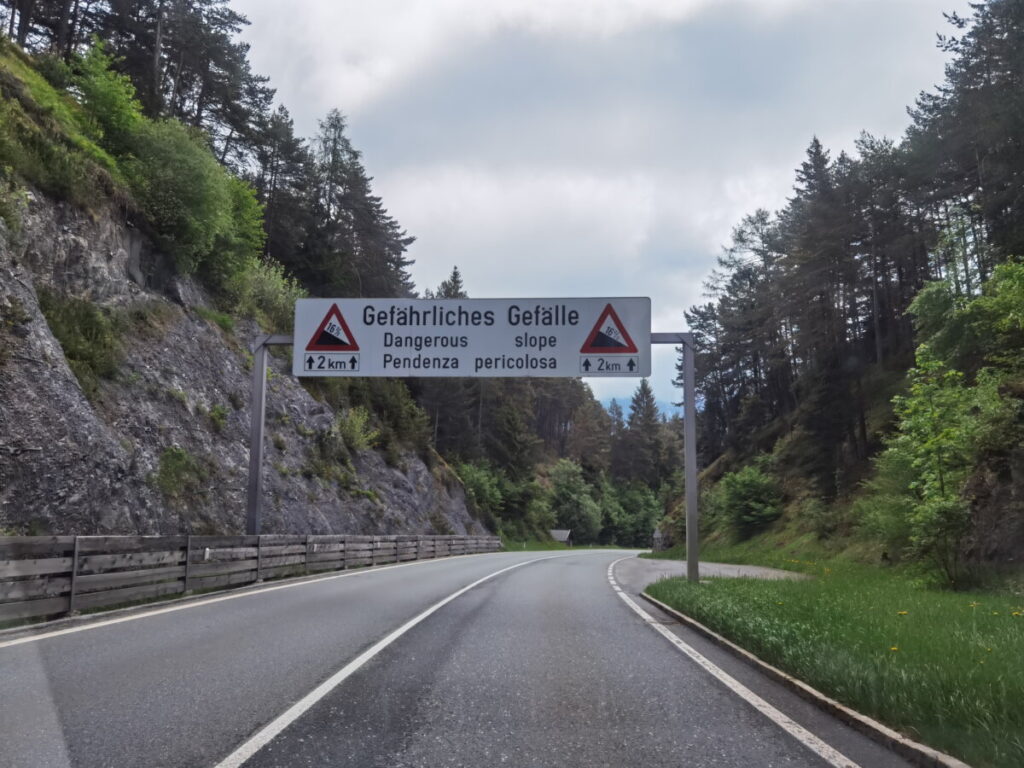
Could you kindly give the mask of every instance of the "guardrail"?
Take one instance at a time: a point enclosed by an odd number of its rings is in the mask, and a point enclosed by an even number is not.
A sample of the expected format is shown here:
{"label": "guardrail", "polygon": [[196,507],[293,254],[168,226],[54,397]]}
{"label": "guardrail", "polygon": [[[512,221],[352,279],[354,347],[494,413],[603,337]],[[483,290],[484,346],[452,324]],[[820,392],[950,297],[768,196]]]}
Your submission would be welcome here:
{"label": "guardrail", "polygon": [[337,535],[183,536],[90,536],[0,537],[0,624],[23,619],[50,616],[206,589],[239,586],[269,578],[316,573],[353,567],[498,551],[502,548],[499,537],[393,535],[389,536]]}

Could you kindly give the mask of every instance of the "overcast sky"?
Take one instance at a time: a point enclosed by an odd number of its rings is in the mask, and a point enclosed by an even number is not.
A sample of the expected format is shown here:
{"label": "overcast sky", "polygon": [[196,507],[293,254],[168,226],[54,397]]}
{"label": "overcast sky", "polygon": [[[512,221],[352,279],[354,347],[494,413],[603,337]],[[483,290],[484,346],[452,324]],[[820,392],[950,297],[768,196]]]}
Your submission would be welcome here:
{"label": "overcast sky", "polygon": [[[303,136],[314,134],[317,120],[335,106],[348,117],[351,136],[388,210],[417,240],[409,251],[418,288],[435,287],[458,264],[471,297],[564,296],[651,296],[655,331],[685,330],[683,310],[702,300],[702,284],[736,222],[759,207],[777,210],[791,193],[794,172],[814,134],[834,153],[850,149],[861,131],[898,138],[908,123],[906,110],[917,94],[941,82],[944,57],[935,47],[936,33],[948,31],[941,12],[968,10],[965,0],[296,0],[233,0],[252,22],[245,35],[256,71],[269,76]],[[652,385],[660,402],[677,400],[672,347],[655,347]],[[599,399],[628,398],[637,384],[633,379],[590,380]]]}

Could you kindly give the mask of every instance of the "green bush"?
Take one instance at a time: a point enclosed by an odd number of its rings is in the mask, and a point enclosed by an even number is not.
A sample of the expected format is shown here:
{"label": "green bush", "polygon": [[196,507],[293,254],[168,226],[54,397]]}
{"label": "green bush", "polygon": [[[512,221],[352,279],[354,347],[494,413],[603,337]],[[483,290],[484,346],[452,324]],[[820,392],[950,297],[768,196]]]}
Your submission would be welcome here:
{"label": "green bush", "polygon": [[916,477],[911,456],[904,452],[887,449],[874,460],[875,475],[865,483],[866,493],[856,500],[853,507],[853,513],[860,522],[864,532],[884,544],[886,557],[892,560],[899,560],[910,551],[912,531],[911,519],[916,499],[911,489]]}
{"label": "green bush", "polygon": [[215,432],[221,433],[226,425],[228,412],[224,405],[218,404],[211,408],[208,415],[212,426]]}
{"label": "green bush", "polygon": [[504,499],[500,477],[488,466],[465,463],[457,466],[457,473],[465,488],[468,505],[474,516],[490,530],[497,530],[503,509]]}
{"label": "green bush", "polygon": [[89,301],[55,294],[45,290],[39,290],[39,305],[53,334],[61,345],[69,365],[76,376],[83,391],[89,399],[94,399],[98,392],[100,378],[113,379],[120,367],[122,352],[115,321],[108,313]]}
{"label": "green bush", "polygon": [[617,493],[618,501],[623,512],[620,524],[620,532],[614,543],[622,546],[643,547],[651,546],[654,529],[661,516],[662,508],[655,494],[646,486],[639,484],[633,484]]}
{"label": "green bush", "polygon": [[78,63],[77,75],[72,79],[88,119],[86,128],[91,138],[116,155],[122,155],[131,149],[132,139],[143,120],[141,105],[136,98],[136,93],[129,77],[115,71],[112,67],[114,59],[106,54],[103,43],[94,37],[92,47]]}
{"label": "green bush", "polygon": [[171,446],[163,451],[160,457],[158,470],[152,477],[153,484],[169,499],[177,502],[186,501],[201,495],[209,475],[209,470],[204,464],[186,450],[177,446]]}
{"label": "green bush", "polygon": [[375,444],[380,434],[379,430],[372,428],[371,423],[371,414],[367,409],[361,406],[350,408],[346,413],[338,415],[335,425],[349,450],[357,452],[371,449]]}
{"label": "green bush", "polygon": [[[265,238],[263,223],[263,206],[258,202],[255,191],[248,183],[224,172],[221,184],[226,185],[229,208],[227,219],[217,231],[213,245],[213,251],[201,263],[199,275],[208,286],[223,294],[230,294],[233,278],[249,270],[263,249]],[[294,311],[294,307],[289,307],[289,315]]]}
{"label": "green bush", "polygon": [[51,85],[59,91],[67,90],[74,81],[74,72],[59,54],[49,52],[38,55],[34,59],[34,64],[40,75]]}
{"label": "green bush", "polygon": [[601,509],[592,496],[592,488],[585,480],[581,466],[570,459],[561,459],[553,465],[549,473],[550,485],[547,502],[558,527],[572,530],[573,541],[582,544],[597,543],[601,527]]}
{"label": "green bush", "polygon": [[217,162],[199,132],[192,130],[175,120],[148,121],[143,120],[132,137],[132,156],[124,161],[125,172],[136,200],[154,229],[157,242],[175,260],[180,272],[192,274],[212,252],[216,239],[230,229],[232,202],[226,172]]}
{"label": "green bush", "polygon": [[737,471],[724,475],[710,495],[709,501],[715,516],[727,520],[734,535],[739,539],[746,539],[761,530],[780,516],[782,511],[781,494],[774,479],[757,465],[749,465]]}
{"label": "green bush", "polygon": [[287,332],[292,329],[295,301],[308,295],[296,280],[287,276],[283,267],[275,261],[252,255],[245,258],[240,268],[225,279],[224,293],[235,312],[254,319],[267,331]]}

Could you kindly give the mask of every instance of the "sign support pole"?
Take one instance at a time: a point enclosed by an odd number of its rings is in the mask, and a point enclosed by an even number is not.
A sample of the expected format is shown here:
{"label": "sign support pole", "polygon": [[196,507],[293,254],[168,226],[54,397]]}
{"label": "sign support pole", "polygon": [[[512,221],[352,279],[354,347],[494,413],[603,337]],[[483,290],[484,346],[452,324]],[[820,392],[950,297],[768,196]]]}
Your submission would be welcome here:
{"label": "sign support pole", "polygon": [[679,333],[651,333],[651,344],[681,344],[683,348],[684,428],[684,453],[686,557],[688,582],[695,583],[699,582],[699,543],[698,484],[696,450],[696,402],[695,379],[695,349],[693,332]]}
{"label": "sign support pole", "polygon": [[253,355],[252,386],[250,408],[250,436],[247,499],[246,535],[259,535],[261,531],[263,477],[262,473],[263,455],[263,436],[265,419],[266,397],[267,347],[273,345],[290,345],[294,342],[292,336],[272,335],[266,335],[255,338],[252,347]]}

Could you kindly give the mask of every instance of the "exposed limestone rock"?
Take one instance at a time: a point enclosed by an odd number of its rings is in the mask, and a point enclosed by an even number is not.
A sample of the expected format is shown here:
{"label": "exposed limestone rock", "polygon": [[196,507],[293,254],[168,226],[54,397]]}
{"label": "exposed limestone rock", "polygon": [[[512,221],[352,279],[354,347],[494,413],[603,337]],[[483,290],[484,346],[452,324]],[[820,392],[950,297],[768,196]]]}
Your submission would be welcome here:
{"label": "exposed limestone rock", "polygon": [[[22,533],[237,533],[243,530],[248,455],[250,360],[247,345],[260,329],[243,321],[229,334],[194,311],[207,300],[194,281],[177,277],[139,231],[110,215],[93,220],[73,208],[32,195],[18,235],[0,231],[0,529]],[[317,435],[330,428],[336,415],[289,376],[290,361],[271,356],[267,409],[264,532],[290,533],[459,533],[484,531],[468,514],[463,489],[445,468],[429,469],[417,455],[403,454],[400,468],[390,467],[378,453],[366,450],[353,458],[351,470],[320,478],[309,459]],[[124,355],[116,378],[101,381],[97,396],[87,399],[38,306],[41,288],[86,299],[125,312]],[[178,473],[161,472],[161,458],[170,467],[176,458]]]}

